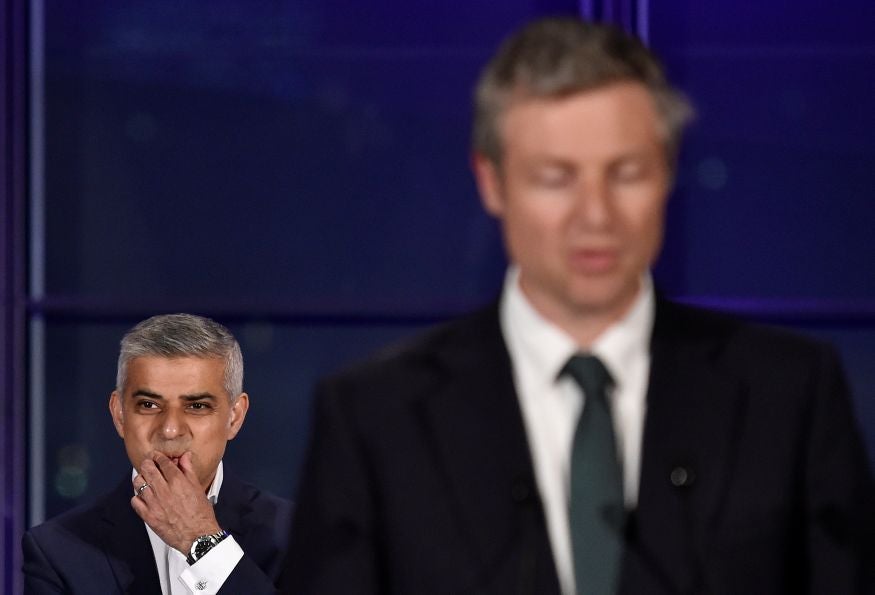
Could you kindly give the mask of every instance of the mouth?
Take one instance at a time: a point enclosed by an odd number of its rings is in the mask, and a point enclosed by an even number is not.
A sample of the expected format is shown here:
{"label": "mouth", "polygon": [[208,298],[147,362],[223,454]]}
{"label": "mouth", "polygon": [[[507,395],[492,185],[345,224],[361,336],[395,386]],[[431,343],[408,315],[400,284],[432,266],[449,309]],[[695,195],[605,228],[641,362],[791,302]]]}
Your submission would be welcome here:
{"label": "mouth", "polygon": [[601,275],[609,273],[616,267],[619,259],[619,254],[616,250],[610,249],[578,249],[571,252],[569,259],[572,270],[587,275]]}
{"label": "mouth", "polygon": [[183,453],[163,452],[164,455],[173,462],[174,465],[179,466],[179,462]]}

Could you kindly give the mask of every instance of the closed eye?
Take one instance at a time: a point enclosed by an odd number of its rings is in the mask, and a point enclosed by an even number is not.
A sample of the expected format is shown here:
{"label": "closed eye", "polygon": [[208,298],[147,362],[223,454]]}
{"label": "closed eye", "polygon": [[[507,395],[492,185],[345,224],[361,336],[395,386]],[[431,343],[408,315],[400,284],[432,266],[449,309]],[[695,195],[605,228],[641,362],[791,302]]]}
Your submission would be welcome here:
{"label": "closed eye", "polygon": [[610,171],[611,177],[615,182],[624,183],[633,183],[649,179],[654,172],[654,164],[650,160],[640,157],[631,157],[620,160],[613,164]]}
{"label": "closed eye", "polygon": [[544,164],[534,168],[530,174],[530,180],[533,184],[544,188],[555,189],[565,188],[574,181],[573,169],[559,164]]}
{"label": "closed eye", "polygon": [[628,162],[622,164],[615,169],[614,176],[617,181],[624,182],[633,182],[642,178],[645,173],[645,169],[641,163],[633,162]]}

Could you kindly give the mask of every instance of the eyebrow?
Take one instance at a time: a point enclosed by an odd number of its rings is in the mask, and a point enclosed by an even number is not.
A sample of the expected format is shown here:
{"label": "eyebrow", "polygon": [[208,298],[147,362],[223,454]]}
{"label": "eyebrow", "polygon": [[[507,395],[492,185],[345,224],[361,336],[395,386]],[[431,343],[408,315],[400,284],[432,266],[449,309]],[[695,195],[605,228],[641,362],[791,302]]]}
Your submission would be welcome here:
{"label": "eyebrow", "polygon": [[211,401],[216,401],[217,397],[212,394],[208,392],[199,393],[188,395],[181,395],[180,397],[181,399],[189,402],[196,401],[206,400]]}
{"label": "eyebrow", "polygon": [[[185,401],[190,402],[206,400],[215,402],[218,398],[209,392],[204,392],[202,393],[198,393],[186,395],[181,395],[180,398]],[[164,400],[163,396],[147,389],[139,389],[133,392],[131,397],[146,397],[157,400]]]}
{"label": "eyebrow", "polygon": [[562,165],[573,166],[573,160],[568,158],[567,156],[550,153],[538,153],[533,155],[531,161],[536,165]]}

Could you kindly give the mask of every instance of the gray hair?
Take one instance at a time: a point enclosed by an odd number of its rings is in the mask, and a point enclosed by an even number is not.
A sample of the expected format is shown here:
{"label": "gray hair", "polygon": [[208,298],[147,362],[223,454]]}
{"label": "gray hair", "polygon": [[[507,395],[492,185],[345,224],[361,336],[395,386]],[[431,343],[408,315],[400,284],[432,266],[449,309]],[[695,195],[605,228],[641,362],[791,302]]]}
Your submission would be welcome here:
{"label": "gray hair", "polygon": [[151,356],[170,358],[182,357],[221,358],[225,361],[223,386],[232,402],[243,392],[243,362],[241,350],[237,341],[226,327],[208,318],[189,314],[180,313],[154,316],[139,323],[124,335],[120,343],[120,351],[117,368],[116,389],[122,395],[126,381],[129,363],[133,358]]}
{"label": "gray hair", "polygon": [[650,92],[663,125],[669,162],[673,164],[678,150],[683,129],[693,116],[693,110],[686,98],[668,83],[659,59],[638,39],[613,26],[586,22],[574,17],[552,17],[535,21],[508,37],[484,69],[476,87],[474,100],[473,149],[497,165],[501,162],[503,151],[499,130],[499,119],[514,101],[536,98],[559,98],[625,81],[641,83]]}

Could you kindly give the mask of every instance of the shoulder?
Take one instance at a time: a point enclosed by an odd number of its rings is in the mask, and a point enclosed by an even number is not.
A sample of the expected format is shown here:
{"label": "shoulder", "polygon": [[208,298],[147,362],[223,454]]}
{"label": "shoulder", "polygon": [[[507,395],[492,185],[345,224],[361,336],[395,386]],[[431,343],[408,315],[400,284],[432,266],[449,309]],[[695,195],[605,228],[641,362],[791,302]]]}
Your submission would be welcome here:
{"label": "shoulder", "polygon": [[99,531],[103,523],[103,511],[118,500],[117,489],[100,497],[96,500],[76,507],[44,522],[27,531],[27,535],[37,543],[51,539],[54,543],[85,540]]}
{"label": "shoulder", "polygon": [[236,508],[255,518],[270,523],[290,517],[292,508],[292,501],[240,479],[226,470],[219,502]]}
{"label": "shoulder", "polygon": [[227,468],[216,509],[216,513],[219,523],[233,534],[244,551],[263,570],[274,577],[279,554],[284,551],[287,544],[292,516],[292,502],[237,478],[228,473]]}
{"label": "shoulder", "polygon": [[358,385],[379,386],[415,385],[433,380],[435,376],[471,362],[472,358],[480,360],[496,353],[503,354],[505,350],[499,323],[497,305],[493,304],[468,315],[440,324],[413,337],[388,346],[367,359],[350,366],[322,380],[319,386],[338,386],[350,389]]}
{"label": "shoulder", "polygon": [[788,329],[747,321],[731,315],[680,304],[661,299],[657,303],[657,311],[653,339],[654,349],[684,345],[710,355],[717,361],[736,369],[755,371],[768,369],[773,376],[780,376],[783,372],[797,374],[802,370],[812,370],[827,367],[840,367],[839,359],[835,349],[827,343]]}
{"label": "shoulder", "polygon": [[22,538],[23,570],[28,580],[47,580],[51,582],[57,572],[72,580],[100,580],[98,568],[103,568],[107,551],[108,536],[114,527],[110,518],[122,518],[126,513],[124,508],[130,509],[128,492],[123,491],[125,485],[121,482],[115,490],[91,502],[72,509],[28,530]]}
{"label": "shoulder", "polygon": [[439,325],[409,339],[390,346],[370,357],[318,382],[315,390],[312,413],[315,426],[330,432],[342,427],[380,436],[391,428],[408,427],[412,415],[418,415],[423,404],[476,382],[487,374],[511,377],[510,362],[501,334],[497,310],[494,306]]}
{"label": "shoulder", "polygon": [[674,302],[660,298],[657,302],[656,318],[654,334],[683,338],[689,341],[706,343],[715,342],[727,346],[743,345],[748,346],[762,346],[784,350],[799,350],[803,352],[817,351],[829,348],[828,344],[784,328],[749,321],[733,315]]}

